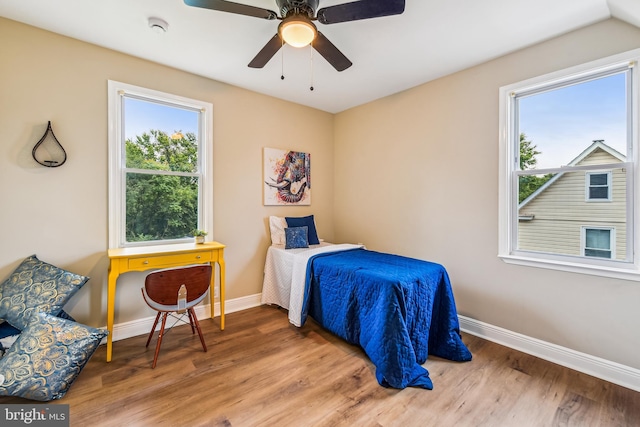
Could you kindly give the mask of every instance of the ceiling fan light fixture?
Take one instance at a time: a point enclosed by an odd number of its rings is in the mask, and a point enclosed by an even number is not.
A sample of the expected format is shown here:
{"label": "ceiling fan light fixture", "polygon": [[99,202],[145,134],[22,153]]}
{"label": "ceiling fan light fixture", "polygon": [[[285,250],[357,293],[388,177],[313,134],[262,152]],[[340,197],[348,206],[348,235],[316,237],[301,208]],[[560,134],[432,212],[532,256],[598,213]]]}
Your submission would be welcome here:
{"label": "ceiling fan light fixture", "polygon": [[317,30],[314,24],[306,17],[300,15],[296,15],[284,19],[279,26],[279,33],[281,38],[288,44],[294,47],[304,47],[310,44],[315,38],[317,34]]}

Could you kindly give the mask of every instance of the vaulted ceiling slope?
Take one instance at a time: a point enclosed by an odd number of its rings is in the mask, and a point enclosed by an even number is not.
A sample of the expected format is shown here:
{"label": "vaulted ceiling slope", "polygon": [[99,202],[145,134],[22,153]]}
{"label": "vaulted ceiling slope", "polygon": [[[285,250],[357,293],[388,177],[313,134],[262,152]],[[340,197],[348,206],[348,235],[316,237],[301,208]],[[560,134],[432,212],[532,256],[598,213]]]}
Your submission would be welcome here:
{"label": "vaulted ceiling slope", "polygon": [[[276,32],[279,22],[188,6],[181,0],[108,0],[98,1],[76,0],[0,0],[0,16],[104,47],[261,93],[333,113],[339,112],[421,84],[593,23],[614,17],[640,28],[640,0],[407,0],[404,13],[400,15],[327,25],[317,23],[318,28],[354,65],[339,73],[326,60],[308,47],[297,49],[286,45],[262,68],[249,68],[247,64]],[[277,11],[276,0],[234,0],[239,3]],[[149,17],[156,17],[168,22],[167,32],[153,31],[149,26]],[[350,0],[319,0],[319,8],[345,3]]]}

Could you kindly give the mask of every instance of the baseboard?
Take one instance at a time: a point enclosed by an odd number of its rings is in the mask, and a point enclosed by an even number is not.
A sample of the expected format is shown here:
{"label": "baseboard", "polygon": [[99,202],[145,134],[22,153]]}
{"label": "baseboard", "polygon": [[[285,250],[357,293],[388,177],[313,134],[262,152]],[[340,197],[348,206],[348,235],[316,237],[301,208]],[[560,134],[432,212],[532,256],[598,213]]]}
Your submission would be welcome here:
{"label": "baseboard", "polygon": [[[505,346],[610,382],[640,392],[640,370],[530,337],[464,316],[459,316],[460,327],[462,331]],[[148,334],[156,316],[154,316],[114,325],[113,340],[116,341],[140,335]],[[261,305],[261,294],[252,295],[226,301],[225,306],[225,314],[231,313],[255,307]],[[200,305],[195,308],[198,319],[205,319],[210,317],[210,305]],[[214,305],[214,316],[220,316],[219,302]]]}
{"label": "baseboard", "polygon": [[[149,333],[155,319],[155,315],[145,318],[137,319],[133,321],[118,324],[114,325],[113,336],[113,341],[116,341],[140,335],[145,335]],[[225,301],[225,314],[236,312],[261,305],[261,293],[248,296]],[[200,320],[210,318],[211,308],[210,304],[205,305],[199,305],[195,307],[196,316]],[[214,306],[214,314],[216,317],[220,315],[220,307],[218,301]]]}
{"label": "baseboard", "polygon": [[460,327],[462,331],[505,346],[578,371],[636,391],[640,391],[640,370],[607,360],[527,336],[473,319],[463,316],[459,316]]}

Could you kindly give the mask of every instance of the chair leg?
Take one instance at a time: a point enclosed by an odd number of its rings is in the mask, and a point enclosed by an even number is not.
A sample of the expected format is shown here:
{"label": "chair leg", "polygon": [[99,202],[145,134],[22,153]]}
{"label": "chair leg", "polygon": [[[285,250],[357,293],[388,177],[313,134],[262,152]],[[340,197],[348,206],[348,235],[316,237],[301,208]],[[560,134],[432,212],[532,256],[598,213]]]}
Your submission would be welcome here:
{"label": "chair leg", "polygon": [[192,312],[190,308],[189,310],[187,310],[189,320],[192,331],[192,334],[195,334],[194,323],[192,315]]}
{"label": "chair leg", "polygon": [[165,326],[167,317],[167,313],[165,312],[163,313],[162,314],[162,319],[161,328],[159,332],[156,348],[153,362],[152,367],[153,370],[156,366],[157,360],[164,333]]}
{"label": "chair leg", "polygon": [[161,312],[158,312],[153,325],[152,327],[146,343],[146,344],[147,349],[149,345],[152,337],[153,335],[159,319]]}
{"label": "chair leg", "polygon": [[190,318],[192,318],[196,328],[202,345],[205,353],[206,351],[207,353],[207,349],[198,320],[193,309],[194,308],[189,308],[188,310],[190,314]]}

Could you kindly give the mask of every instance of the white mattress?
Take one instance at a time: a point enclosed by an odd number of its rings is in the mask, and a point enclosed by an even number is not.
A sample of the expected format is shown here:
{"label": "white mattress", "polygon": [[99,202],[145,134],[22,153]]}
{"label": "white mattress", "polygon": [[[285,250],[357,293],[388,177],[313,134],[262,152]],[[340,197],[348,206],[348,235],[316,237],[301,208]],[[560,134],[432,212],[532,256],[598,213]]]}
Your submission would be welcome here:
{"label": "white mattress", "polygon": [[363,245],[347,244],[333,244],[323,242],[319,245],[314,245],[308,248],[294,249],[284,249],[285,245],[273,245],[268,248],[264,271],[264,277],[262,293],[262,304],[274,304],[289,310],[289,321],[296,326],[302,326],[301,315],[304,296],[306,269],[309,258],[320,253],[346,250],[364,247]]}

